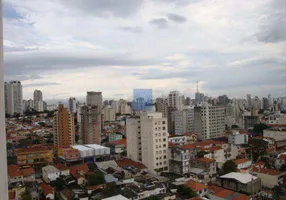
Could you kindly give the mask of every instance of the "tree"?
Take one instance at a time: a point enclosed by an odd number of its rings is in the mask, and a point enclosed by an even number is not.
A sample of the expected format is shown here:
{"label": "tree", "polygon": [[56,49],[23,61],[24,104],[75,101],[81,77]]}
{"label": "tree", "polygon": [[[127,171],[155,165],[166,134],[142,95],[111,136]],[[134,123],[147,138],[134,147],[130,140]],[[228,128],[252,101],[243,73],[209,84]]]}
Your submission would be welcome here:
{"label": "tree", "polygon": [[104,174],[101,172],[96,172],[92,174],[90,174],[88,175],[87,182],[88,186],[91,186],[103,184],[105,183]]}
{"label": "tree", "polygon": [[64,189],[66,183],[65,182],[60,176],[59,178],[57,178],[54,184],[57,190],[60,190]]}
{"label": "tree", "polygon": [[225,162],[222,168],[224,174],[231,173],[231,172],[235,172],[237,168],[236,164],[231,160],[229,160]]}
{"label": "tree", "polygon": [[231,126],[231,129],[235,129],[240,128],[238,126],[234,124],[234,125]]}
{"label": "tree", "polygon": [[30,194],[26,192],[26,194],[25,192],[22,196],[22,200],[32,200],[32,198]]}
{"label": "tree", "polygon": [[262,134],[263,132],[263,130],[270,128],[268,125],[260,123],[261,124],[258,124],[254,125],[253,131],[256,133]]}
{"label": "tree", "polygon": [[286,172],[286,164],[282,164],[280,170],[280,171],[285,172]]}
{"label": "tree", "polygon": [[206,155],[208,153],[204,151],[200,151],[197,153],[197,157],[201,158],[205,156],[203,155]]}
{"label": "tree", "polygon": [[177,191],[179,194],[187,198],[189,198],[196,197],[197,195],[197,193],[190,188],[182,185],[180,185],[179,187],[178,185]]}

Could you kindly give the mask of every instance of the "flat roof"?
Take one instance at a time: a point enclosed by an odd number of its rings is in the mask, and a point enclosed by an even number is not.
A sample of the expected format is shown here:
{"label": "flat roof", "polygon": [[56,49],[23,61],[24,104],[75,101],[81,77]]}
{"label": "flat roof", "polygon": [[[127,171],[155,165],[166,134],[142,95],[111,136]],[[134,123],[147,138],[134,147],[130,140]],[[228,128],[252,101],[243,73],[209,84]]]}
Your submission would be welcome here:
{"label": "flat roof", "polygon": [[104,200],[129,200],[129,199],[121,195],[117,195],[112,197],[101,199]]}
{"label": "flat roof", "polygon": [[60,170],[55,167],[51,165],[49,165],[42,168],[42,169],[48,173],[60,172]]}
{"label": "flat roof", "polygon": [[88,144],[84,146],[94,149],[100,149],[107,148],[107,147],[95,144]]}
{"label": "flat roof", "polygon": [[91,148],[83,145],[72,145],[71,147],[80,151],[86,151],[93,150]]}
{"label": "flat roof", "polygon": [[248,173],[241,173],[233,172],[222,176],[219,177],[221,178],[234,179],[244,184],[251,182],[252,180],[256,180],[258,178]]}

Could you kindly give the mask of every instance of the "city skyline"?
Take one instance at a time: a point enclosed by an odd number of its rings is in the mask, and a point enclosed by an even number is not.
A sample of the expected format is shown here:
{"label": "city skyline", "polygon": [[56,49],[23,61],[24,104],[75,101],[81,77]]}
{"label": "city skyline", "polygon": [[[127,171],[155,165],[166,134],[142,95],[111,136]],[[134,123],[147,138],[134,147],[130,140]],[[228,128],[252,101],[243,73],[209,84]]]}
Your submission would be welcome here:
{"label": "city skyline", "polygon": [[215,96],[226,93],[230,96],[243,96],[251,91],[261,97],[264,91],[270,91],[273,96],[285,96],[285,37],[286,33],[281,24],[285,24],[284,10],[286,4],[281,0],[255,0],[250,2],[232,1],[215,1],[201,0],[197,1],[177,0],[164,1],[160,0],[122,0],[120,7],[115,3],[99,3],[89,0],[84,4],[78,5],[77,1],[72,1],[68,4],[62,0],[53,1],[35,0],[28,1],[12,0],[4,0],[4,27],[5,80],[22,80],[24,92],[27,96],[31,95],[35,87],[45,92],[45,97],[52,100],[54,95],[59,99],[66,98],[70,96],[83,97],[85,92],[90,90],[103,91],[108,98],[120,94],[127,94],[136,86],[158,90],[179,90],[183,93],[194,93],[196,89],[196,79],[200,80],[200,91],[210,96]]}

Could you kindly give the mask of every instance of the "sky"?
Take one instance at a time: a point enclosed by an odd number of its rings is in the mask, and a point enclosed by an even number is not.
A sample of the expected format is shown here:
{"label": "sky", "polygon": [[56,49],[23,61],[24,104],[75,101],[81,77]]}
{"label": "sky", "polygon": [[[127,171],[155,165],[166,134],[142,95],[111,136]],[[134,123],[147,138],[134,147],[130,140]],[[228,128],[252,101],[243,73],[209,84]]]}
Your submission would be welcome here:
{"label": "sky", "polygon": [[248,93],[259,96],[267,96],[269,92],[274,96],[286,96],[286,0],[132,0],[3,0],[4,30],[4,50],[5,80],[20,80],[23,85],[23,99],[31,99],[34,89],[41,89],[46,100],[61,99],[66,99],[72,96],[80,99],[85,97],[87,91],[102,91],[104,99],[132,98],[133,88],[153,88],[153,96],[165,96],[169,91],[176,90],[193,98],[196,91],[196,81],[199,80],[199,90],[210,96],[214,97],[224,94],[237,98],[244,97]]}

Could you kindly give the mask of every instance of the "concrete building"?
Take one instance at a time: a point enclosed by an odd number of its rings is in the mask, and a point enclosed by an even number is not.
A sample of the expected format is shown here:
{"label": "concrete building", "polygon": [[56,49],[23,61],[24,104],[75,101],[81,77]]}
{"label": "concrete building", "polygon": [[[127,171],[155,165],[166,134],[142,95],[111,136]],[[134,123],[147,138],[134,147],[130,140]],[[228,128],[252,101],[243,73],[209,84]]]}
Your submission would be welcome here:
{"label": "concrete building", "polygon": [[72,113],[76,113],[77,111],[77,105],[76,98],[74,97],[70,97],[69,100],[69,104],[68,102],[69,107],[67,108],[69,108],[69,112]]}
{"label": "concrete building", "polygon": [[7,85],[7,114],[14,115],[15,113],[22,114],[22,86],[20,81],[10,81]]}
{"label": "concrete building", "polygon": [[280,114],[280,112],[279,112],[276,114],[270,115],[269,117],[268,124],[271,125],[286,125],[286,114]]}
{"label": "concrete building", "polygon": [[175,108],[180,111],[181,109],[182,111],[184,103],[183,100],[183,96],[177,91],[171,91],[168,96],[168,106],[174,108]]}
{"label": "concrete building", "polygon": [[101,113],[101,109],[98,108],[100,107],[94,106],[82,106],[80,110],[80,131],[81,139],[83,144],[100,144],[101,140],[102,119]]}
{"label": "concrete building", "polygon": [[50,183],[51,181],[55,181],[56,179],[60,177],[61,173],[60,174],[60,170],[51,165],[48,165],[42,168],[42,175],[43,179],[46,183]]}
{"label": "concrete building", "polygon": [[44,110],[44,102],[42,101],[34,101],[34,109],[38,112],[43,112]]}
{"label": "concrete building", "polygon": [[237,169],[245,169],[251,167],[252,163],[252,161],[248,159],[244,158],[240,159],[237,159],[233,161],[236,165],[237,167]]}
{"label": "concrete building", "polygon": [[37,101],[43,101],[43,95],[41,91],[39,90],[35,90],[33,94],[35,103]]}
{"label": "concrete building", "polygon": [[6,96],[3,92],[8,88],[4,87],[4,70],[3,49],[3,31],[2,4],[2,0],[0,0],[0,111],[1,109],[0,116],[0,139],[1,143],[0,148],[0,153],[1,151],[0,158],[1,162],[0,163],[0,192],[0,199],[9,199],[8,194],[8,183],[7,164],[6,145],[6,141],[5,120],[5,116],[4,109],[6,112],[5,106],[5,102]]}
{"label": "concrete building", "polygon": [[8,84],[6,81],[4,84],[4,98],[5,106],[4,104],[5,108],[5,113],[8,113]]}
{"label": "concrete building", "polygon": [[110,106],[108,105],[109,106],[105,106],[103,109],[104,121],[115,121],[115,114],[116,114],[114,109]]}
{"label": "concrete building", "polygon": [[190,172],[190,150],[185,148],[181,146],[171,145],[168,150],[169,164],[169,171],[176,174],[182,175],[186,174]]}
{"label": "concrete building", "polygon": [[102,92],[87,92],[86,102],[87,106],[98,106],[101,110],[103,103],[103,101]]}
{"label": "concrete building", "polygon": [[126,134],[127,132],[127,154],[130,159],[137,161],[141,161],[145,165],[146,165],[150,173],[156,174],[157,172],[168,171],[169,162],[168,161],[168,138],[167,123],[167,119],[162,117],[162,113],[156,112],[145,112],[140,114],[140,117],[127,119]]}
{"label": "concrete building", "polygon": [[273,129],[269,129],[263,130],[263,136],[265,137],[272,138],[276,141],[279,141],[286,140],[286,128],[271,128]]}
{"label": "concrete building", "polygon": [[161,112],[163,115],[163,117],[167,117],[168,105],[168,103],[166,99],[161,98],[157,98],[156,101],[156,112]]}
{"label": "concrete building", "polygon": [[261,179],[262,186],[266,188],[271,189],[281,184],[282,186],[283,182],[283,179],[286,173],[286,172],[282,172],[278,170],[273,169],[261,168],[254,168],[253,173],[255,176]]}
{"label": "concrete building", "polygon": [[251,94],[247,94],[246,97],[247,104],[247,108],[251,108],[252,102],[251,98]]}
{"label": "concrete building", "polygon": [[267,98],[263,97],[262,102],[262,109],[264,110],[268,110],[269,108],[269,100]]}
{"label": "concrete building", "polygon": [[228,136],[228,143],[231,144],[239,145],[244,144],[248,144],[248,135],[246,134],[240,134],[239,131],[233,131],[233,133],[229,135]]}
{"label": "concrete building", "polygon": [[61,147],[68,147],[71,145],[75,144],[75,129],[74,118],[73,114],[69,113],[67,108],[65,108],[63,104],[59,104],[58,109],[59,110],[55,113],[53,122],[54,142],[54,146]]}
{"label": "concrete building", "polygon": [[114,109],[115,113],[115,114],[120,112],[119,103],[120,102],[115,100],[110,103],[110,104],[113,109]]}
{"label": "concrete building", "polygon": [[173,112],[174,118],[174,133],[177,135],[182,135],[187,132],[191,132],[193,131],[194,115],[194,109],[192,108],[188,108],[180,111],[175,111]]}
{"label": "concrete building", "polygon": [[194,118],[193,131],[198,134],[199,139],[204,139],[202,140],[213,138],[221,137],[225,136],[225,107],[215,106],[213,106],[207,103],[204,103],[194,108]]}
{"label": "concrete building", "polygon": [[244,129],[247,129],[255,127],[253,126],[257,124],[258,124],[259,121],[258,116],[254,116],[252,115],[250,116],[244,116]]}

